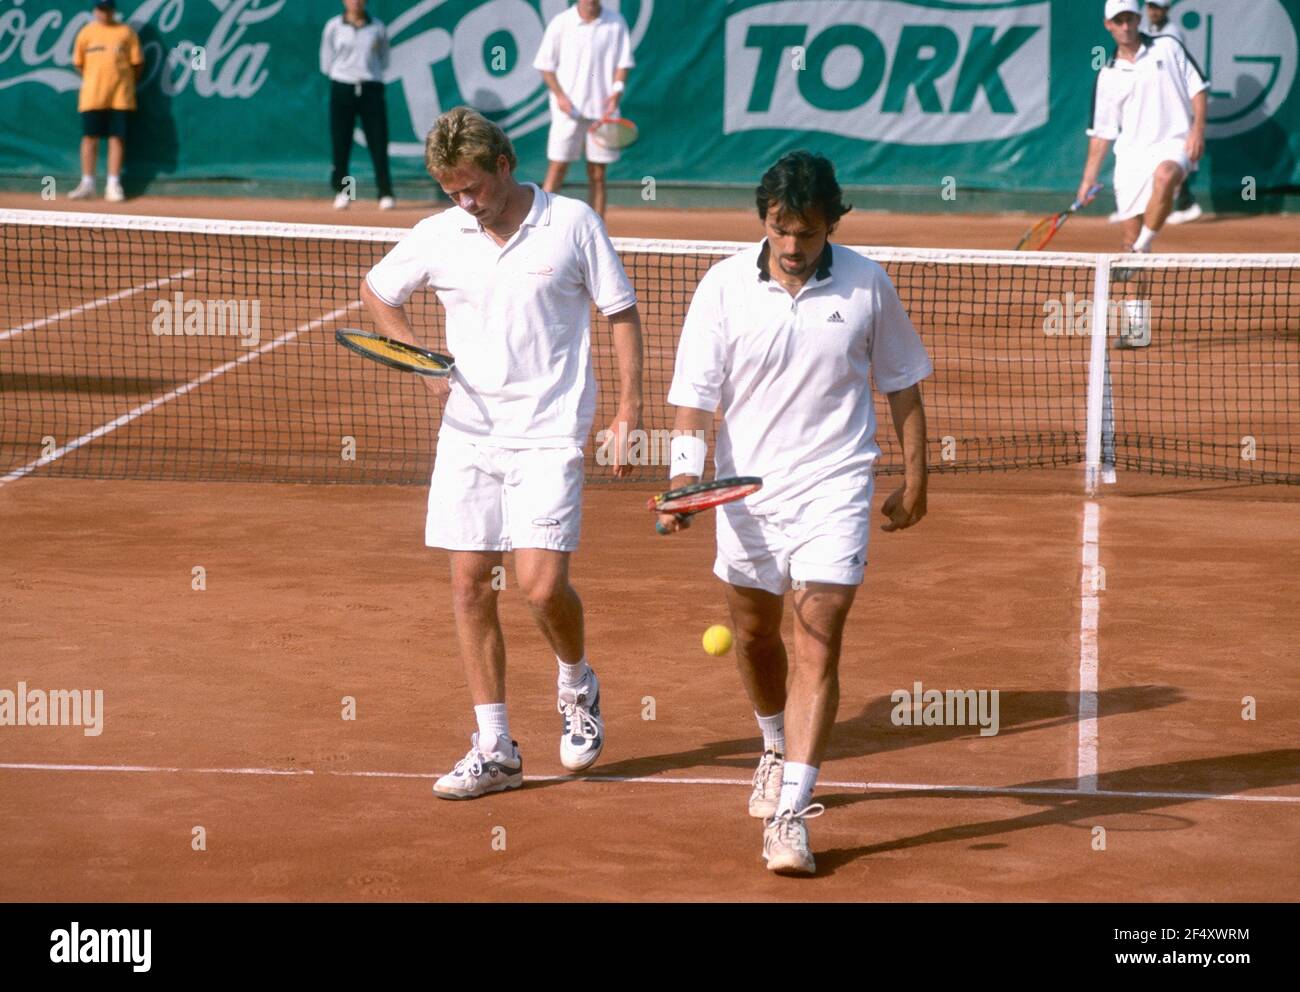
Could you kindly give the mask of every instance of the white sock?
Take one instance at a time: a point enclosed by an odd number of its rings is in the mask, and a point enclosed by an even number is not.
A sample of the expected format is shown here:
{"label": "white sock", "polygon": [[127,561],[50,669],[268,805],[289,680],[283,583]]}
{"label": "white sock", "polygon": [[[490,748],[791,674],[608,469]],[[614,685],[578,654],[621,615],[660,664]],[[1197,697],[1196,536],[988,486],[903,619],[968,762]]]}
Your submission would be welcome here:
{"label": "white sock", "polygon": [[585,655],[582,659],[572,665],[557,657],[559,670],[558,685],[563,688],[577,688],[582,685],[591,669]]}
{"label": "white sock", "polygon": [[81,185],[93,186],[95,182],[95,176],[92,174],[83,174],[81,181]]}
{"label": "white sock", "polygon": [[1158,232],[1152,230],[1144,224],[1142,227],[1139,235],[1135,241],[1133,247],[1134,252],[1143,253],[1148,251]]}
{"label": "white sock", "polygon": [[107,182],[115,184],[120,184],[121,179],[120,174],[111,174],[107,176]]}
{"label": "white sock", "polygon": [[509,731],[506,705],[502,703],[495,703],[474,706],[479,734],[479,748],[485,752],[496,752],[511,754],[513,749]]}
{"label": "white sock", "polygon": [[763,739],[765,751],[773,751],[783,755],[785,750],[785,744],[783,710],[771,716],[763,716],[756,711],[755,714]]}
{"label": "white sock", "polygon": [[788,811],[799,812],[809,805],[814,790],[819,769],[815,766],[806,765],[787,761],[784,765],[781,790],[777,808],[778,814]]}

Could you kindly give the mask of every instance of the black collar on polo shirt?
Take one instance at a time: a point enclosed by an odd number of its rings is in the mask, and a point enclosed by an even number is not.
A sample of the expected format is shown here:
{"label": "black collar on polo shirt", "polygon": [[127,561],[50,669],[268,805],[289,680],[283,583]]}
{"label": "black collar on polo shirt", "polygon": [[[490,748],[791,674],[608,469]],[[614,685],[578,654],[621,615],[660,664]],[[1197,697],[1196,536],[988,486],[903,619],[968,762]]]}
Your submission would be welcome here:
{"label": "black collar on polo shirt", "polygon": [[[830,278],[833,261],[832,244],[827,240],[822,254],[819,259],[815,278],[819,280]],[[771,279],[768,263],[770,252],[770,245],[765,237],[758,257],[757,266],[759,280],[765,282]]]}

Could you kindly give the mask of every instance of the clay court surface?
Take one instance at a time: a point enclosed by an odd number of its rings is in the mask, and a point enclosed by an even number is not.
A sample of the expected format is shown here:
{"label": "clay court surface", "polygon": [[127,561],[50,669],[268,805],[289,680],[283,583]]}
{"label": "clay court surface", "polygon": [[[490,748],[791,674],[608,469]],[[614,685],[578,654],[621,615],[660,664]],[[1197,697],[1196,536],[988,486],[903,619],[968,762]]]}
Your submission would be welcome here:
{"label": "clay court surface", "polygon": [[[1295,489],[1125,474],[1089,511],[1079,469],[933,478],[929,517],[913,531],[872,535],[871,565],[846,633],[839,720],[817,793],[829,811],[809,825],[821,873],[812,880],[775,879],[761,868],[761,826],[744,812],[760,742],[730,657],[711,659],[698,646],[703,628],[726,619],[721,586],[712,576],[712,523],[667,540],[653,534],[642,487],[589,486],[574,581],[585,602],[590,659],[601,675],[609,744],[591,776],[573,781],[559,765],[552,660],[509,574],[501,606],[510,662],[511,720],[529,779],[521,791],[468,803],[436,802],[428,788],[465,750],[473,719],[452,631],[445,554],[422,548],[422,487],[96,481],[28,476],[0,487],[0,615],[5,619],[0,688],[103,688],[104,733],[92,738],[76,727],[0,727],[0,900],[963,900],[1276,901],[1293,899],[1300,880],[1300,689],[1294,676],[1299,519]],[[888,245],[1010,247],[1030,217],[911,217],[864,213],[847,219],[840,241]],[[977,726],[895,726],[891,692],[924,688],[999,690],[1000,732],[982,737]],[[334,212],[318,204],[135,200],[132,212],[408,226],[419,210]],[[1166,233],[1166,251],[1300,251],[1293,219],[1210,220]],[[744,213],[649,211],[611,211],[612,234],[749,240],[758,226]],[[1116,228],[1080,217],[1052,245],[1063,250],[1113,250]],[[1104,589],[1085,582],[1086,533],[1105,572]],[[1097,609],[1095,666],[1085,660],[1091,609]],[[1095,716],[1080,679],[1096,672]],[[205,829],[207,851],[191,850],[194,827]],[[356,699],[356,720],[341,719],[344,696]],[[206,590],[192,589],[194,567],[206,569]],[[32,198],[3,197],[0,206],[33,207]],[[1245,696],[1255,700],[1256,720],[1242,719]],[[898,483],[879,479],[877,502]]]}

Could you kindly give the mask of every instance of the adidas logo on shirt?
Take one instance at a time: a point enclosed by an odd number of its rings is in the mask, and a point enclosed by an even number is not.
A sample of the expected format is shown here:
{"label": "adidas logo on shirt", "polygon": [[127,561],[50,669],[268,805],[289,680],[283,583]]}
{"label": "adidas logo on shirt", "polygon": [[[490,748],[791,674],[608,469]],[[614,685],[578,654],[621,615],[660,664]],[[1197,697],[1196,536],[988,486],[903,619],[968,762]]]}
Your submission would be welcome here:
{"label": "adidas logo on shirt", "polygon": [[835,311],[827,320],[828,323],[845,323],[844,319],[838,311]]}

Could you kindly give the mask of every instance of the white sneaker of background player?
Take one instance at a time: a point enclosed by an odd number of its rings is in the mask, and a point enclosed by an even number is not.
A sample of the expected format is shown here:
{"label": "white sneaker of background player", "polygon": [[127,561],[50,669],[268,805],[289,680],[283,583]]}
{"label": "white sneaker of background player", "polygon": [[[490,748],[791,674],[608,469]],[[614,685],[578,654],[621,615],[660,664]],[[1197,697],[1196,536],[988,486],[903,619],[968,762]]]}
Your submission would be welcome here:
{"label": "white sneaker of background player", "polygon": [[1203,214],[1203,210],[1200,204],[1193,203],[1191,207],[1181,211],[1175,211],[1170,213],[1167,218],[1167,223],[1175,226],[1192,222],[1200,218]]}
{"label": "white sneaker of background player", "polygon": [[125,193],[120,181],[109,180],[106,185],[105,194],[105,199],[110,202],[121,202],[125,200]]}
{"label": "white sneaker of background player", "polygon": [[378,204],[378,208],[382,211],[386,211],[394,209],[395,205],[395,199],[391,196],[386,196],[379,199]]}
{"label": "white sneaker of background player", "polygon": [[333,205],[335,210],[344,210],[349,208],[351,203],[351,197],[345,192],[339,192],[334,199]]}
{"label": "white sneaker of background player", "polygon": [[79,183],[71,192],[67,194],[67,198],[71,200],[76,200],[93,198],[96,193],[94,181],[83,179]]}

